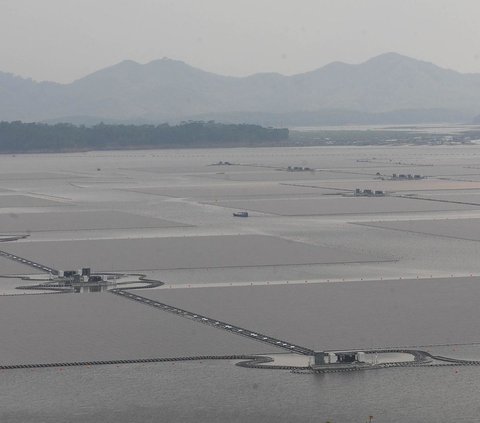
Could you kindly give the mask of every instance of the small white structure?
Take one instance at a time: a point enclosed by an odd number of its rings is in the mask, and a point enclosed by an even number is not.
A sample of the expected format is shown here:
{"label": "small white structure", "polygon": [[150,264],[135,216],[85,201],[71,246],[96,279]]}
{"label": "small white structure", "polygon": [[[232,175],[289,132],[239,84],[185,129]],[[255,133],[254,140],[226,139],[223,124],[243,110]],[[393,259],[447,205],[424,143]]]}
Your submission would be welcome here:
{"label": "small white structure", "polygon": [[365,352],[357,352],[356,357],[356,361],[360,363],[366,363],[366,356]]}

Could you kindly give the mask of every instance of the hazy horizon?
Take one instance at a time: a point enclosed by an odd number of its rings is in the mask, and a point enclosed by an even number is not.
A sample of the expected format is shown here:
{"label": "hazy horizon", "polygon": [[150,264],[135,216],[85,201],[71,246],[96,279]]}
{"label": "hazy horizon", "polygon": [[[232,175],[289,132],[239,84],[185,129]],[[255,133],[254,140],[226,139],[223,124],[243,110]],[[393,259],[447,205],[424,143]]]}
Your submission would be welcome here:
{"label": "hazy horizon", "polygon": [[101,2],[66,0],[46,0],[39,2],[28,0],[0,0],[0,33],[5,42],[0,45],[0,70],[36,80],[67,83],[127,59],[145,63],[165,57],[183,61],[195,67],[222,75],[243,76],[263,72],[276,72],[289,75],[310,71],[332,62],[360,63],[385,52],[394,52],[465,73],[480,73],[480,48],[476,42],[480,36],[475,17],[480,14],[480,4],[473,0],[464,0],[459,4],[451,0],[414,0],[401,1],[368,0],[362,3],[352,0],[302,0],[280,4],[271,0],[256,1],[206,0],[201,2],[190,0],[141,0],[136,2],[107,0]]}
{"label": "hazy horizon", "polygon": [[23,75],[8,71],[0,68],[0,72],[8,73],[26,79],[30,79],[36,82],[52,82],[67,85],[104,69],[112,68],[124,62],[133,62],[141,66],[163,60],[168,60],[185,63],[187,65],[203,71],[221,76],[242,78],[260,74],[276,74],[284,76],[290,76],[299,75],[320,69],[333,63],[341,63],[351,65],[360,65],[368,61],[377,57],[392,54],[396,54],[422,62],[430,63],[443,69],[455,71],[465,75],[468,74],[480,74],[480,70],[477,72],[464,72],[458,69],[441,66],[436,63],[428,61],[418,57],[413,57],[392,51],[388,52],[386,51],[377,55],[366,58],[357,62],[338,60],[326,63],[316,68],[308,69],[298,73],[290,74],[279,72],[274,70],[265,72],[261,71],[240,75],[225,74],[197,66],[194,65],[187,61],[180,58],[170,57],[165,56],[160,58],[155,58],[145,62],[138,61],[130,58],[126,58],[117,62],[109,64],[101,68],[95,69],[90,72],[70,81],[57,81],[50,79],[36,79],[30,75]]}
{"label": "hazy horizon", "polygon": [[261,72],[261,71],[243,75],[232,75],[224,74],[193,65],[187,61],[180,58],[169,57],[165,56],[161,58],[154,59],[144,62],[140,62],[130,58],[126,58],[117,62],[109,64],[101,68],[96,69],[89,73],[81,76],[71,81],[64,82],[45,79],[43,80],[36,79],[29,75],[22,75],[7,71],[9,70],[0,69],[0,72],[8,73],[26,79],[31,79],[37,82],[52,82],[66,85],[86,77],[92,74],[105,69],[112,68],[125,62],[132,62],[141,66],[163,60],[170,60],[174,62],[180,62],[200,70],[222,76],[243,78],[259,74],[276,74],[284,76],[290,76],[299,75],[320,69],[334,63],[341,63],[351,65],[360,65],[378,57],[391,54],[395,54],[421,62],[430,63],[443,69],[450,70],[464,74],[480,74],[480,72],[463,72],[456,69],[440,66],[436,63],[427,61],[423,59],[406,55],[391,51],[392,52],[384,52],[374,56],[368,57],[358,62],[343,61],[339,60],[330,62],[316,68],[309,69],[295,74],[288,74],[275,71],[265,72]]}

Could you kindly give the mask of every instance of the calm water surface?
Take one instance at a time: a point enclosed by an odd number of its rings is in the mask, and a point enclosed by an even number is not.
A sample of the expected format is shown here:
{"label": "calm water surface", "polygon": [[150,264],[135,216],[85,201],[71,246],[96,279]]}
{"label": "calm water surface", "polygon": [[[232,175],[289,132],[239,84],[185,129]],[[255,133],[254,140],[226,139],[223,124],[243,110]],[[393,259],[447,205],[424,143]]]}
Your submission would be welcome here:
{"label": "calm water surface", "polygon": [[[265,195],[269,201],[278,196],[277,206],[289,197],[302,215],[301,200],[306,195],[322,195],[323,191],[278,184],[291,179],[294,184],[323,186],[330,184],[333,177],[366,189],[374,185],[376,172],[418,173],[450,179],[463,175],[474,181],[479,179],[480,147],[426,147],[239,149],[117,152],[104,152],[52,155],[0,156],[1,231],[31,231],[29,239],[10,245],[27,252],[61,268],[68,265],[91,266],[108,270],[152,270],[151,274],[170,284],[316,279],[420,277],[480,274],[480,242],[355,225],[369,221],[480,218],[480,207],[440,208],[414,213],[409,200],[394,213],[353,214],[315,217],[270,215],[253,212],[251,218],[240,221],[232,218],[232,209],[221,207],[221,200],[250,195],[257,202]],[[282,371],[244,369],[225,361],[0,371],[0,423],[193,422],[365,422],[371,414],[376,422],[480,422],[480,367],[457,367],[379,370],[348,374],[300,375]],[[9,331],[0,338],[0,351],[10,350],[16,359],[25,351],[32,352],[32,359],[53,359],[53,350],[63,362],[78,354],[78,359],[99,350],[107,336],[99,334],[100,321],[108,327],[112,341],[107,344],[116,355],[139,348],[145,356],[159,356],[161,336],[187,325],[137,304],[123,303],[108,308],[105,302],[95,308],[100,317],[83,330],[84,314],[93,309],[79,308],[79,334],[74,341],[60,343],[60,334],[72,335],[73,308],[60,307],[64,300],[52,304],[52,300],[15,302],[0,327]],[[128,262],[118,256],[117,244],[145,238],[251,235],[266,235],[380,260],[368,263],[315,265],[295,264],[286,267],[284,260],[269,266],[220,269],[192,269],[182,263],[166,265],[160,258],[139,264],[151,250],[151,241],[136,242]],[[463,291],[453,278],[446,290],[425,291],[421,298],[415,290],[409,290],[398,310],[406,314],[416,304],[416,311],[425,311],[420,324],[408,324],[400,317],[389,327],[407,346],[427,340],[478,342],[475,286]],[[375,327],[392,319],[392,308],[379,293],[364,336],[376,335]],[[207,347],[220,352],[239,340],[222,334],[196,343],[192,355]],[[136,332],[133,316],[138,313],[152,331],[150,339],[141,343],[128,334]],[[293,164],[324,169],[309,177],[273,170]],[[478,351],[473,347],[445,347],[441,354],[478,359]],[[352,346],[359,339],[334,331],[331,344]],[[25,273],[25,267],[0,260],[0,274]],[[136,214],[136,218],[121,216],[102,222],[96,217],[112,210]],[[76,226],[62,225],[54,213],[75,213]],[[208,165],[221,161],[268,166],[220,168]],[[277,304],[265,300],[264,329],[274,332],[267,319]],[[435,295],[456,299],[455,306],[441,309]],[[193,334],[202,330],[193,325],[183,331],[182,339],[192,344]],[[185,353],[187,346],[179,340],[166,342],[164,346]],[[72,241],[85,247],[80,251],[58,249]],[[268,247],[257,252],[259,261],[269,265]],[[104,244],[101,257],[90,250],[92,244]],[[54,324],[46,324],[47,309],[60,329],[55,332]],[[294,333],[285,323],[280,334],[288,338]],[[219,299],[208,315],[226,307]],[[169,327],[154,332],[158,321]],[[49,242],[58,248],[38,250]],[[126,308],[132,308],[132,318],[127,320]],[[11,284],[3,283],[3,290],[12,290]],[[177,355],[163,348],[164,356]],[[202,246],[205,252],[212,246],[206,242]],[[323,335],[313,321],[312,329]],[[342,292],[342,286],[327,288]],[[358,305],[358,296],[348,299]],[[112,358],[109,349],[102,358]],[[383,263],[385,256],[396,260]],[[299,318],[302,332],[307,327]],[[188,295],[201,295],[189,289]],[[195,252],[181,261],[188,262]],[[360,311],[350,318],[359,319]]]}
{"label": "calm water surface", "polygon": [[108,366],[103,367],[2,371],[0,381],[1,404],[0,419],[1,423],[106,422],[126,423],[135,422],[324,422],[365,422],[370,414],[376,422],[480,422],[480,368],[438,368],[394,369],[360,372],[349,374],[305,375],[293,374],[287,371],[254,370],[238,368],[229,362],[197,362],[174,364]]}

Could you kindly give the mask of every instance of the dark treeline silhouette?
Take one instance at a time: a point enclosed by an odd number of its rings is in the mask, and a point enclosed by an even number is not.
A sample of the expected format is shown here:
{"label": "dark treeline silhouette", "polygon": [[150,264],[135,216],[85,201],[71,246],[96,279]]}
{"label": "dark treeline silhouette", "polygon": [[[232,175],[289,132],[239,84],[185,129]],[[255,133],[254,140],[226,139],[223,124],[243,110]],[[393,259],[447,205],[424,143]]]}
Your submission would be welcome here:
{"label": "dark treeline silhouette", "polygon": [[0,122],[0,152],[6,153],[27,152],[45,152],[120,149],[149,148],[225,147],[234,146],[281,145],[290,138],[288,129],[265,128],[257,125],[243,124],[225,124],[199,121],[191,122],[185,122],[175,126],[167,124],[157,125],[123,125],[99,124],[91,127],[74,125],[66,123],[51,125],[40,123],[25,123],[17,121],[14,122]]}

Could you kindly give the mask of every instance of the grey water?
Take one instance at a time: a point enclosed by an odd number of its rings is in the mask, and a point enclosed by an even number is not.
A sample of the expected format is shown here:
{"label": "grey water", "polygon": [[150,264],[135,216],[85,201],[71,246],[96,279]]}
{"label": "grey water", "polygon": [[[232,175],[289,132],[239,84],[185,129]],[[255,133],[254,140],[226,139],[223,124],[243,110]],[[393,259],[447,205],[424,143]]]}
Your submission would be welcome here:
{"label": "grey water", "polygon": [[[404,345],[450,342],[479,343],[477,278],[461,283],[457,277],[480,273],[478,226],[480,207],[394,198],[398,206],[369,211],[349,205],[344,214],[309,216],[311,206],[339,203],[328,191],[307,186],[346,186],[367,188],[379,183],[375,173],[416,172],[432,176],[423,185],[424,194],[439,200],[460,192],[468,197],[480,193],[479,147],[435,147],[325,148],[295,148],[112,152],[0,157],[0,233],[27,232],[28,239],[0,245],[4,249],[61,269],[89,266],[106,271],[141,271],[172,286],[253,282],[350,279],[354,282],[304,289],[276,287],[252,289],[252,298],[244,294],[245,316],[229,305],[242,298],[238,290],[251,288],[192,288],[181,292],[155,291],[162,298],[177,299],[209,316],[221,314],[236,324],[249,317],[248,328],[307,343],[317,336],[315,346],[321,348],[328,334],[331,346],[379,345],[375,338]],[[374,415],[374,422],[480,422],[479,367],[408,368],[325,375],[295,374],[288,371],[245,369],[226,361],[154,364],[0,371],[0,423],[75,422],[364,422]],[[92,299],[57,296],[0,297],[0,363],[38,362],[189,355],[266,352],[265,346],[125,301],[106,293]],[[30,273],[32,269],[0,258],[0,291],[8,294],[15,293],[11,275]],[[480,347],[444,347],[443,354],[479,360]],[[313,176],[275,170],[292,164],[320,168]],[[235,207],[253,207],[246,221],[232,218],[232,200]],[[268,167],[234,166],[228,169],[209,165],[222,160]],[[312,292],[328,303],[329,315],[316,310]],[[423,233],[401,230],[404,220],[424,229]],[[468,193],[456,178],[469,174]],[[281,324],[273,318],[280,307],[285,319]],[[437,277],[451,278],[440,286],[434,284]],[[256,316],[252,308],[264,306],[264,314]],[[294,302],[304,315],[289,308]],[[344,326],[335,331],[335,319]],[[252,206],[263,201],[265,209]],[[279,207],[287,202],[292,211]],[[303,260],[311,253],[316,260]],[[372,338],[366,344],[359,337]],[[398,281],[382,284],[388,278]],[[225,263],[239,267],[221,267]]]}
{"label": "grey water", "polygon": [[1,407],[0,418],[1,423],[54,423],[67,421],[72,423],[189,422],[202,423],[219,422],[266,422],[270,423],[313,422],[364,423],[372,415],[375,422],[401,423],[476,422],[480,421],[480,408],[479,393],[480,367],[459,367],[373,370],[346,374],[300,375],[281,370],[257,370],[239,368],[229,361],[107,366],[84,368],[68,368],[2,371],[0,378]]}

